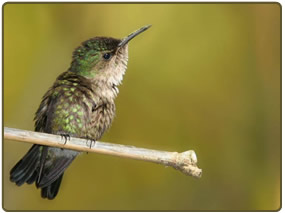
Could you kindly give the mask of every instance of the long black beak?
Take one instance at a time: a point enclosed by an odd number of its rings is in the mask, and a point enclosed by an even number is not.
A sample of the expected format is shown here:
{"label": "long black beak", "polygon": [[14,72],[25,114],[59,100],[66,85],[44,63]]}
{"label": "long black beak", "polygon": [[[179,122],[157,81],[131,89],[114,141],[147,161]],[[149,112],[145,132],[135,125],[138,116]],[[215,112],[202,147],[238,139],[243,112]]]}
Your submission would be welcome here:
{"label": "long black beak", "polygon": [[147,25],[134,32],[129,35],[123,39],[122,40],[118,45],[118,47],[121,47],[128,43],[129,41],[138,35],[146,30],[151,27],[151,25]]}

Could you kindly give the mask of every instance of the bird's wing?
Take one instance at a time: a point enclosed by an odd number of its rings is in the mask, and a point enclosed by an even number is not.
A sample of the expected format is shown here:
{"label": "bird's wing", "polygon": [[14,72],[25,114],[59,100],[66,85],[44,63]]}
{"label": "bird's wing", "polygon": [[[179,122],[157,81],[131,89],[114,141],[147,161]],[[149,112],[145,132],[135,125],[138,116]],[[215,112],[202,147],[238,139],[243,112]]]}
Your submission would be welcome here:
{"label": "bird's wing", "polygon": [[[36,114],[36,131],[62,135],[66,137],[70,136],[86,138],[87,132],[87,126],[89,123],[90,114],[92,111],[92,104],[89,99],[90,91],[85,87],[81,87],[57,83],[46,93]],[[74,159],[78,153],[74,151],[51,147],[42,147],[42,157],[40,161],[38,182],[37,180],[37,186],[42,188],[48,186],[60,177],[64,171]]]}

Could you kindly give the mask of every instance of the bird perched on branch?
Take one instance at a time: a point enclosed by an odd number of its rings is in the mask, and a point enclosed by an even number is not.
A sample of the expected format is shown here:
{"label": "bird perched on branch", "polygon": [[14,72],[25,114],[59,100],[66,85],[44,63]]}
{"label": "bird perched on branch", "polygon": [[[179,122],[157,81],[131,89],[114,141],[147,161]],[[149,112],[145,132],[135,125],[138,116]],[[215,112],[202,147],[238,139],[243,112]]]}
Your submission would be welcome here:
{"label": "bird perched on branch", "polygon": [[[115,114],[115,105],[114,101],[119,91],[117,87],[121,83],[124,74],[127,68],[128,54],[128,42],[133,38],[149,28],[150,24],[134,32],[123,39],[118,39],[107,37],[96,37],[83,42],[73,53],[72,61],[69,69],[65,72],[59,75],[52,87],[45,94],[35,116],[35,131],[61,135],[65,138],[65,142],[70,136],[88,139],[91,147],[92,142],[96,142],[110,126]],[[24,157],[14,166],[10,172],[10,180],[20,186],[25,183],[31,184],[35,182],[36,186],[41,189],[41,197],[49,199],[54,199],[58,193],[62,178],[65,170],[80,152],[75,151],[39,145],[33,145]]]}

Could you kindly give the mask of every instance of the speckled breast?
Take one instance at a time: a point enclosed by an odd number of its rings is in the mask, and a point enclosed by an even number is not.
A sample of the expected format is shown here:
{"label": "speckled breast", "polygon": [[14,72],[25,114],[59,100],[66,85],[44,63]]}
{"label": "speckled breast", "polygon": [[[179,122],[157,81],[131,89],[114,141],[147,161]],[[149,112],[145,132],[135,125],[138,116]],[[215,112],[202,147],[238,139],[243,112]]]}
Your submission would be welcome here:
{"label": "speckled breast", "polygon": [[99,105],[94,108],[92,108],[92,112],[90,122],[91,120],[90,125],[87,132],[88,137],[93,139],[96,140],[100,139],[104,132],[110,127],[112,122],[115,115],[115,105],[113,101],[106,100],[103,99],[100,105]]}

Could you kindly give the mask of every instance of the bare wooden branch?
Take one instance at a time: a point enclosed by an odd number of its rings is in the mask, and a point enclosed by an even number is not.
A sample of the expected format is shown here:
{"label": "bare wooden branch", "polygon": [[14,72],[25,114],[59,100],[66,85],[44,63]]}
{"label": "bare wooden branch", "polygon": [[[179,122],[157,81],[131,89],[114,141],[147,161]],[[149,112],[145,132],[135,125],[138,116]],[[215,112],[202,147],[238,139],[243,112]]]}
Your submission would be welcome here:
{"label": "bare wooden branch", "polygon": [[70,149],[82,152],[92,152],[110,155],[127,158],[152,162],[172,167],[184,173],[184,174],[199,178],[200,178],[202,174],[202,170],[197,167],[197,158],[195,152],[191,150],[180,153],[174,152],[170,152],[139,148],[133,146],[129,146],[109,143],[96,141],[95,145],[90,148],[87,144],[86,139],[82,139],[71,137],[65,145],[62,136],[57,135],[42,133],[30,131],[4,127],[4,138],[6,139],[19,141],[31,143],[62,148],[66,149]]}

